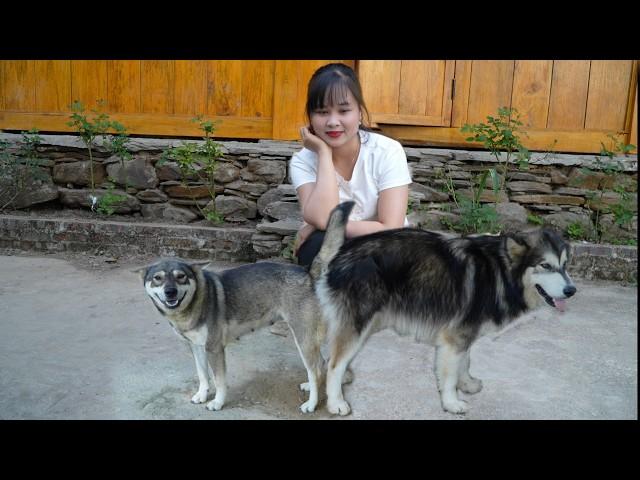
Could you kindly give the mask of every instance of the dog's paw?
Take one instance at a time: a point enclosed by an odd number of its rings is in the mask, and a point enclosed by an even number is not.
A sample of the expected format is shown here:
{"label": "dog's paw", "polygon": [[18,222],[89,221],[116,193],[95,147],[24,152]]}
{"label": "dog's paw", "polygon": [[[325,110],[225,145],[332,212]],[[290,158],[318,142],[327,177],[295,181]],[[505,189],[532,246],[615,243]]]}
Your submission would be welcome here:
{"label": "dog's paw", "polygon": [[483,384],[481,380],[475,378],[469,377],[469,378],[459,382],[458,387],[462,392],[469,394],[475,394],[481,391],[483,387]]}
{"label": "dog's paw", "polygon": [[200,404],[206,402],[207,398],[208,390],[199,390],[191,399],[191,403],[198,404]]}
{"label": "dog's paw", "polygon": [[317,405],[317,401],[312,403],[311,399],[300,406],[300,410],[304,413],[312,413],[314,412]]}
{"label": "dog's paw", "polygon": [[214,398],[214,400],[210,401],[206,406],[207,410],[213,411],[213,410],[217,411],[221,410],[225,402]]}
{"label": "dog's paw", "polygon": [[467,403],[463,400],[455,399],[457,400],[453,400],[443,401],[443,407],[445,411],[455,414],[463,414],[467,413],[469,407]]}
{"label": "dog's paw", "polygon": [[310,383],[308,382],[304,382],[300,384],[299,387],[301,391],[309,392],[310,390]]}
{"label": "dog's paw", "polygon": [[332,401],[327,403],[327,409],[331,414],[344,416],[350,414],[350,406],[346,401],[342,400],[338,400],[336,401]]}

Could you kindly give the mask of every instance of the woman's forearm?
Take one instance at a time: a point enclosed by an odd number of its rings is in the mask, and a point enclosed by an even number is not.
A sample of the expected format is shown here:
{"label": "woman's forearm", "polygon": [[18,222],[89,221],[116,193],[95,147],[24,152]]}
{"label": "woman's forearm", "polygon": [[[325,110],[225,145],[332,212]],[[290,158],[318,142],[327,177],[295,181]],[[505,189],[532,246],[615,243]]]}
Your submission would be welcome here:
{"label": "woman's forearm", "polygon": [[393,228],[399,228],[395,225],[389,225],[376,221],[348,221],[346,229],[346,237],[349,238],[355,237]]}
{"label": "woman's forearm", "polygon": [[338,186],[336,181],[335,170],[332,160],[331,153],[324,152],[319,155],[318,167],[315,187],[307,199],[305,203],[303,214],[303,219],[309,224],[321,230],[325,230],[330,212],[339,202]]}

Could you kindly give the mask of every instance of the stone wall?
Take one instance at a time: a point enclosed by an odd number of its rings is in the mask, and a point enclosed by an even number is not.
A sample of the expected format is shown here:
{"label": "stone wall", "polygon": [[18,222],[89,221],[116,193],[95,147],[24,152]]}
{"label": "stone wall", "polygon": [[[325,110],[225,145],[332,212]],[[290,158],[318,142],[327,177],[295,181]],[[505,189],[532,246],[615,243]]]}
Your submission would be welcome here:
{"label": "stone wall", "polygon": [[[637,156],[618,157],[612,160],[619,162],[630,181],[627,187],[628,204],[634,212],[632,221],[623,228],[616,225],[606,207],[620,201],[620,193],[607,192],[598,203],[591,197],[597,187],[611,178],[603,173],[595,155],[543,154],[533,153],[528,170],[515,172],[506,184],[506,192],[497,207],[504,230],[529,228],[528,215],[535,215],[545,223],[564,231],[571,225],[581,225],[585,232],[593,231],[595,211],[605,229],[605,240],[623,243],[637,239]],[[280,255],[292,241],[301,221],[295,190],[288,182],[288,161],[293,153],[301,148],[301,143],[268,141],[250,142],[229,141],[221,143],[224,154],[216,169],[215,210],[224,216],[226,229],[234,226],[249,231],[253,254],[244,257],[263,258]],[[114,192],[126,196],[126,201],[115,210],[117,215],[128,215],[154,222],[170,221],[186,224],[203,219],[196,203],[203,209],[211,207],[209,194],[197,177],[182,180],[177,164],[156,165],[162,154],[168,147],[181,145],[179,140],[132,138],[128,146],[133,158],[122,166],[119,158],[112,156],[97,142],[94,161],[94,179],[97,185],[96,196],[104,196],[107,177],[112,178],[118,187]],[[473,176],[497,162],[489,152],[405,147],[413,181],[410,191],[410,222],[421,228],[444,230],[448,221],[455,221],[458,214],[445,187],[445,178],[450,178],[459,193],[469,189]],[[91,205],[88,186],[90,182],[88,152],[79,137],[67,135],[42,135],[40,168],[45,175],[15,200],[19,209],[45,203],[68,207],[89,209]],[[3,133],[0,137],[16,149],[22,136]],[[480,200],[494,202],[493,192],[489,187]],[[212,237],[220,239],[222,228]],[[96,214],[96,219],[106,220],[106,216]],[[584,167],[596,171],[585,174]],[[211,252],[217,248],[214,239]]]}
{"label": "stone wall", "polygon": [[[127,222],[48,218],[34,218],[10,215],[0,215],[0,249],[36,251],[45,253],[82,252],[110,262],[129,255],[151,256],[176,256],[193,259],[254,262],[261,256],[256,250],[255,230],[251,228],[233,227],[226,228]],[[569,270],[573,277],[591,280],[610,280],[637,284],[637,247],[618,245],[600,245],[572,243]]]}
{"label": "stone wall", "polygon": [[234,261],[256,261],[257,255],[251,246],[254,229],[238,227],[234,228],[201,227],[197,226],[121,222],[97,220],[32,218],[19,216],[3,215],[0,219],[0,248],[22,250],[38,251],[47,253],[70,252],[80,252],[101,253],[114,257],[137,255],[178,256],[191,259]]}

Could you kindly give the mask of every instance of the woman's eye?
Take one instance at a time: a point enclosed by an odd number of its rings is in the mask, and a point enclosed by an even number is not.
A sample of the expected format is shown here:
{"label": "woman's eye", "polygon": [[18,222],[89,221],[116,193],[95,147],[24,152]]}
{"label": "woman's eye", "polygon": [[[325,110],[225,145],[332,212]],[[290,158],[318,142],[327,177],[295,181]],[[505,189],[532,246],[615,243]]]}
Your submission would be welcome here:
{"label": "woman's eye", "polygon": [[340,110],[340,113],[347,113],[351,111],[350,109],[346,109],[344,110]]}

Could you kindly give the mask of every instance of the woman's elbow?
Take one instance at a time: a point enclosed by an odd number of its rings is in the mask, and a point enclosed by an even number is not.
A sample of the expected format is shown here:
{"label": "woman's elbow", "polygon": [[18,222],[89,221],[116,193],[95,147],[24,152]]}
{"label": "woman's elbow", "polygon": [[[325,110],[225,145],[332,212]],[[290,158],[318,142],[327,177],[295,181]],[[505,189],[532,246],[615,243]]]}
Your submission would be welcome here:
{"label": "woman's elbow", "polygon": [[404,227],[404,218],[396,220],[390,220],[385,222],[381,222],[383,226],[383,229],[386,230],[395,229]]}
{"label": "woman's elbow", "polygon": [[326,230],[327,222],[327,218],[323,221],[316,216],[309,212],[303,209],[302,215],[304,222],[314,227],[319,230]]}

